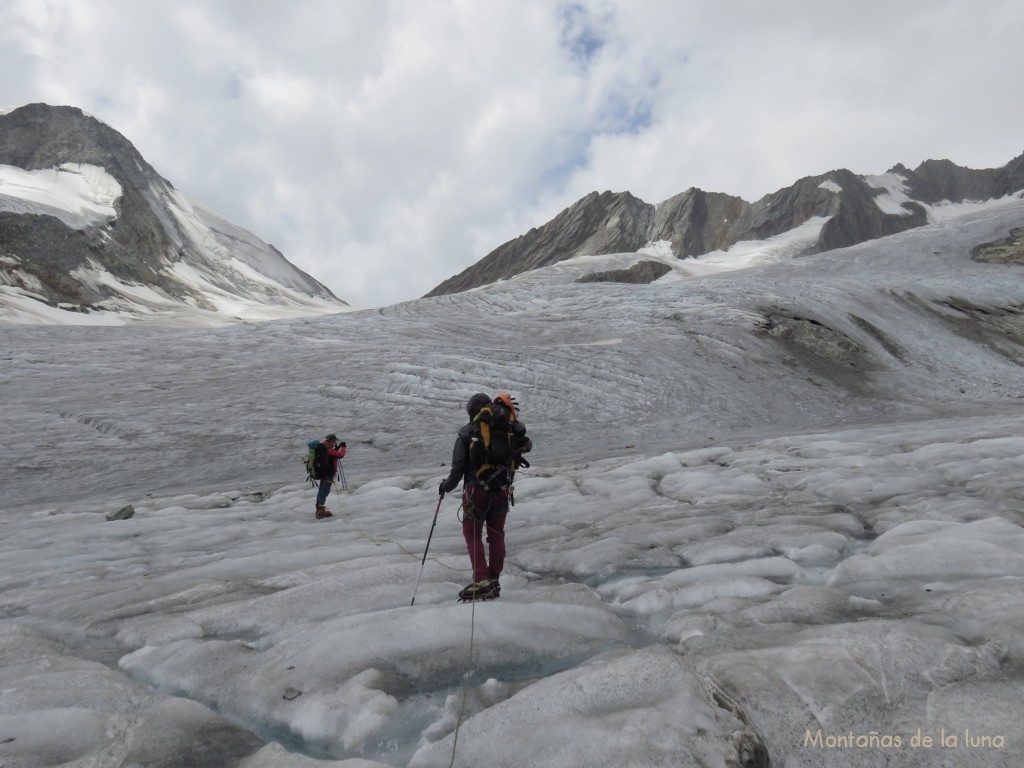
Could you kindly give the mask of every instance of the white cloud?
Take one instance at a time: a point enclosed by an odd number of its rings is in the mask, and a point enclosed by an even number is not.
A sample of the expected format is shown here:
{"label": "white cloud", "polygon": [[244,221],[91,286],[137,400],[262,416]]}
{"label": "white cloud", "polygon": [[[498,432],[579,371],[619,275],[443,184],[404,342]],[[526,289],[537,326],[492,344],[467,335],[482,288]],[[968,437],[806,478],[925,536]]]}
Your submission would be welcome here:
{"label": "white cloud", "polygon": [[1008,0],[970,7],[955,0],[920,5],[867,2],[844,7],[801,0],[761,3],[634,0],[447,2],[200,2],[140,5],[129,0],[22,0],[0,6],[0,64],[9,74],[5,103],[41,101],[79,105],[126,135],[161,174],[183,191],[278,246],[291,260],[355,305],[368,306],[415,298],[504,242],[540,224],[591,190],[627,190],[653,203],[694,186],[755,199],[803,177],[843,166],[865,174],[941,156],[971,167],[1001,166],[1022,151],[1019,133],[1024,107],[1014,96],[1024,57],[1014,37],[1024,22],[1024,5]]}

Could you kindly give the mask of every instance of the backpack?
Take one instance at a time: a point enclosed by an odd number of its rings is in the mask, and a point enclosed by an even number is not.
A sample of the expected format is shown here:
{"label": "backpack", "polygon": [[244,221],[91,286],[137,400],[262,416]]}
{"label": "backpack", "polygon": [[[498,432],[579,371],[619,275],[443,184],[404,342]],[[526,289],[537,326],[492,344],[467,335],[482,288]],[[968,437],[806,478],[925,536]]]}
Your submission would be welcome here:
{"label": "backpack", "polygon": [[322,441],[314,448],[313,471],[315,479],[322,480],[329,480],[333,479],[334,469],[332,460],[328,455],[328,445]]}
{"label": "backpack", "polygon": [[321,441],[316,438],[307,442],[308,453],[305,462],[307,473],[307,479],[312,482],[326,478],[330,478],[332,474],[331,460],[327,453],[327,446]]}
{"label": "backpack", "polygon": [[517,421],[517,403],[507,394],[497,396],[489,405],[482,407],[474,419],[469,445],[469,470],[476,481],[490,490],[497,490],[511,486],[516,467],[530,465],[520,456],[525,440],[525,427]]}

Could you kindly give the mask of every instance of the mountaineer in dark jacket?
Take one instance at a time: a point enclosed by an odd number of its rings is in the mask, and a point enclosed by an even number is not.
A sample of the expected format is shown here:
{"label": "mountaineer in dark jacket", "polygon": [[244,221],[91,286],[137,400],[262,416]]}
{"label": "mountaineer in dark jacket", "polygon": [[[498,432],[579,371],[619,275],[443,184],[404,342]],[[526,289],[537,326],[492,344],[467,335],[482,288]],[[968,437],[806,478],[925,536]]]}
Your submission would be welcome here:
{"label": "mountaineer in dark jacket", "polygon": [[[462,506],[462,526],[473,571],[474,582],[460,592],[460,597],[467,599],[497,597],[500,593],[500,578],[506,553],[504,529],[509,506],[510,482],[504,485],[495,482],[491,487],[479,480],[471,463],[471,442],[479,439],[479,427],[476,420],[481,410],[493,404],[488,394],[478,393],[469,398],[467,411],[470,421],[460,429],[454,445],[449,476],[439,485],[439,496],[443,496],[463,483]],[[512,423],[512,433],[517,446],[515,466],[520,465],[519,454],[532,450],[532,441],[526,435],[526,427],[516,419]],[[508,395],[502,395],[493,402],[499,402],[511,409],[514,403]],[[486,528],[487,553],[483,544],[482,535]]]}

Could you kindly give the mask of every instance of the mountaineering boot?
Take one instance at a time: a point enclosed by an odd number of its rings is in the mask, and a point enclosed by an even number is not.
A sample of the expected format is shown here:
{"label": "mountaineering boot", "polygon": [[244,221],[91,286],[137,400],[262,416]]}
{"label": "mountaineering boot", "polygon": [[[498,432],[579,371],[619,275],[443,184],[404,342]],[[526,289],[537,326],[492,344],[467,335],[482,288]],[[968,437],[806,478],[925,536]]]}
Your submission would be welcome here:
{"label": "mountaineering boot", "polygon": [[459,596],[460,601],[487,600],[497,598],[500,594],[500,586],[497,579],[486,579],[471,584],[460,591]]}
{"label": "mountaineering boot", "polygon": [[317,505],[315,515],[316,519],[321,519],[333,517],[332,511],[326,509],[324,505]]}

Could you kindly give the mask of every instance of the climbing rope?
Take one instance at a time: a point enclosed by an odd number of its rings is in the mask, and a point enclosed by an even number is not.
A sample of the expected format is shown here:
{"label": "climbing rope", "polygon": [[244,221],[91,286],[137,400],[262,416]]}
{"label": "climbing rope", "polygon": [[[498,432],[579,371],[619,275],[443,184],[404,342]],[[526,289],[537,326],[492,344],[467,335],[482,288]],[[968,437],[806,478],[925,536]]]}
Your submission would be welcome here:
{"label": "climbing rope", "polygon": [[[454,768],[459,735],[462,723],[465,717],[466,704],[468,693],[468,681],[476,671],[473,665],[473,656],[475,648],[475,600],[471,600],[470,637],[468,655],[469,668],[463,676],[461,687],[459,711],[453,736],[451,759],[448,768]],[[365,538],[380,546],[387,544],[397,547],[402,553],[417,558],[421,556],[413,552],[397,541],[386,538],[382,540],[367,531],[357,524],[349,517],[347,519],[354,530]],[[468,569],[451,566],[442,562],[435,557],[428,558],[449,570],[459,572],[473,571],[472,567]],[[456,517],[461,521],[466,511],[461,503]],[[339,490],[338,495],[338,503],[340,515],[341,499]],[[423,562],[427,560],[425,548],[423,555]],[[479,521],[473,516],[474,524],[478,525]]]}
{"label": "climbing rope", "polygon": [[461,726],[465,713],[465,707],[468,690],[468,680],[474,672],[473,663],[475,628],[475,600],[471,600],[471,627],[468,658],[469,668],[463,677],[461,693],[461,701],[453,738],[452,754],[450,763],[448,768],[454,768],[458,739]]}

